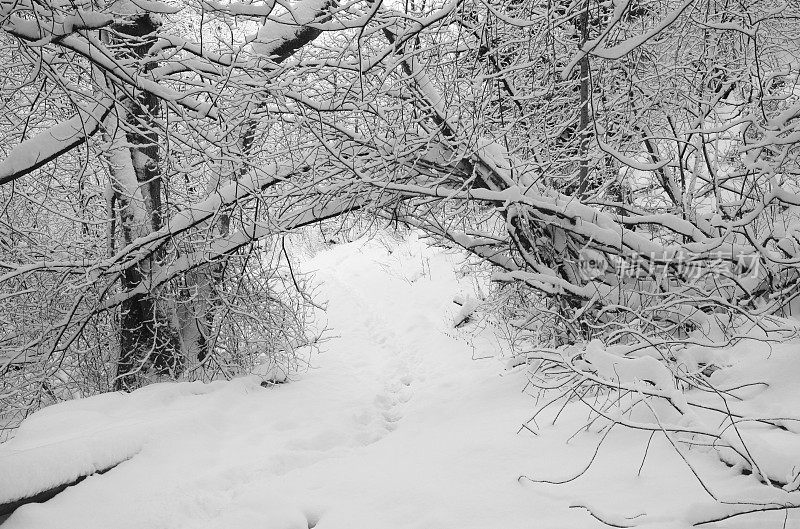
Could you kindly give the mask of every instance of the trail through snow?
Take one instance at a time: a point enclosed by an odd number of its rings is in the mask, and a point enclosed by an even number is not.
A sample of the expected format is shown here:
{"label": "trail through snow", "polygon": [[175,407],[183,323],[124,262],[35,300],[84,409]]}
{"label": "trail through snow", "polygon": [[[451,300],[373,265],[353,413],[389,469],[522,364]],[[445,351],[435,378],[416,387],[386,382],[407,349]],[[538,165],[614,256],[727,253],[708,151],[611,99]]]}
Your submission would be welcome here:
{"label": "trail through snow", "polygon": [[[543,505],[517,482],[519,458],[531,452],[530,439],[514,435],[531,402],[521,394],[521,374],[502,379],[502,363],[493,360],[473,361],[473,346],[454,334],[451,321],[460,308],[451,302],[454,295],[466,292],[452,273],[457,257],[438,254],[408,256],[406,245],[391,255],[377,242],[358,242],[331,248],[304,265],[307,270],[315,270],[328,303],[327,318],[336,335],[298,381],[265,389],[249,378],[216,385],[212,390],[176,392],[174,384],[144,389],[154,396],[139,417],[103,413],[96,418],[105,432],[133,420],[145,442],[132,458],[105,474],[92,476],[45,503],[21,507],[4,525],[4,529],[63,527],[129,527],[304,528],[495,527],[499,518],[505,527],[525,527],[542,516]],[[24,448],[27,437],[40,438],[33,423],[10,444]],[[571,527],[586,516],[569,513],[562,526]],[[86,422],[86,402],[75,413]],[[69,429],[70,415],[62,412],[62,425]],[[60,437],[80,436],[81,430]]]}
{"label": "trail through snow", "polygon": [[[495,355],[499,346],[488,338],[471,338],[452,327],[460,308],[452,298],[476,295],[467,281],[459,282],[453,270],[459,257],[425,249],[417,241],[401,244],[392,251],[375,241],[337,245],[305,263],[305,270],[315,270],[328,305],[327,320],[338,337],[325,344],[325,352],[312,358],[312,367],[291,383],[263,389],[254,377],[210,384],[158,384],[127,395],[98,396],[46,409],[28,420],[15,439],[0,448],[0,468],[7,471],[5,481],[0,475],[0,497],[26,478],[33,485],[52,468],[96,464],[121,445],[132,457],[105,474],[91,476],[45,503],[22,506],[3,524],[3,529],[37,528],[262,528],[269,529],[476,528],[480,529],[604,527],[581,510],[568,508],[577,498],[628,513],[637,500],[650,513],[665,513],[660,527],[685,527],[669,513],[704,494],[666,444],[655,441],[641,477],[636,477],[643,440],[622,438],[582,481],[561,490],[517,480],[521,473],[563,476],[580,467],[593,449],[592,442],[575,441],[572,453],[561,450],[568,433],[541,437],[516,432],[531,410],[532,398],[523,394],[524,372],[506,372],[498,359],[472,360]],[[43,470],[28,461],[49,445],[55,447]]]}

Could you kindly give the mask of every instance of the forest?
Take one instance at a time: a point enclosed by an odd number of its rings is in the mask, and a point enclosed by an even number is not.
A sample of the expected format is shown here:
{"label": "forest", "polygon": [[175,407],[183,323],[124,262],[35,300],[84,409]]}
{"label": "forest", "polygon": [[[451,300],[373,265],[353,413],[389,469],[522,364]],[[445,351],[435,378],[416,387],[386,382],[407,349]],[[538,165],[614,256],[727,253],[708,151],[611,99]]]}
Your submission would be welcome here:
{"label": "forest", "polygon": [[[476,341],[490,331],[512,386],[523,392],[516,426],[497,436],[544,435],[544,424],[566,422],[592,449],[549,476],[528,474],[521,460],[513,486],[557,487],[587,476],[605,451],[636,446],[618,456],[644,464],[655,438],[709,500],[676,522],[675,527],[739,520],[776,513],[785,527],[800,523],[800,393],[796,388],[800,367],[800,3],[779,0],[90,0],[0,0],[0,449],[0,521],[36,495],[114,467],[133,456],[124,451],[82,469],[48,472],[55,455],[19,458],[14,444],[27,442],[25,426],[84,402],[124,403],[185,387],[219,388],[257,373],[276,393],[292,386],[346,332],[360,328],[332,313],[391,312],[384,335],[411,348],[412,313],[440,314],[416,283],[445,261],[476,292],[440,290],[457,313],[446,331],[430,326],[416,350],[443,331]],[[574,503],[580,523],[630,527],[666,523],[650,511],[627,517],[637,499],[618,507]],[[399,310],[406,291],[393,283],[369,290],[373,276],[328,276],[326,269],[347,261],[360,270],[359,251],[403,277],[416,296]],[[712,484],[722,471],[745,483],[722,494]],[[374,304],[359,308],[345,281]],[[408,259],[393,269],[389,262],[400,254]],[[310,516],[308,528],[326,519]]]}

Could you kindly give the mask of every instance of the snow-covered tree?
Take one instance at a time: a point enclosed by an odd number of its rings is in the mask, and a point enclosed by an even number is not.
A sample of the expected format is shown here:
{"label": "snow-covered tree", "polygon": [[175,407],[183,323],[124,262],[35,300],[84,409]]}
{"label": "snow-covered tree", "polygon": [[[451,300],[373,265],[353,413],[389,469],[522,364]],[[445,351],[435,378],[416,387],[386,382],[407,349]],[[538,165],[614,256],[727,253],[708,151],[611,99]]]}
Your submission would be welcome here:
{"label": "snow-covered tree", "polygon": [[13,422],[44,402],[111,389],[133,389],[152,376],[230,376],[264,353],[276,362],[307,342],[305,322],[309,315],[303,279],[294,276],[278,229],[259,234],[261,195],[293,172],[307,172],[307,163],[293,159],[286,149],[273,149],[275,140],[253,144],[270,127],[280,126],[280,120],[269,118],[263,103],[280,76],[280,64],[321,33],[301,26],[317,16],[318,5],[265,18],[274,6],[194,5],[118,1],[105,4],[18,3],[4,7],[3,32],[6,75],[2,89],[6,111],[2,125],[5,155],[0,165],[3,217],[2,292],[7,302],[2,310],[2,398]]}

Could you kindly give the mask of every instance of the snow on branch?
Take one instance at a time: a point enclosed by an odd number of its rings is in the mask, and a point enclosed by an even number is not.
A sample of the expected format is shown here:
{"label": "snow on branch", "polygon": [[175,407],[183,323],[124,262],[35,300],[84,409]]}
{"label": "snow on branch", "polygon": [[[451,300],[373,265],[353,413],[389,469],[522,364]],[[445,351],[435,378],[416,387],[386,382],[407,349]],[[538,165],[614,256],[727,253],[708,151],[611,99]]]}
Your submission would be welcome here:
{"label": "snow on branch", "polygon": [[58,41],[69,35],[82,30],[96,30],[112,24],[114,20],[111,15],[93,11],[89,11],[79,8],[75,14],[64,17],[59,17],[50,24],[45,25],[35,20],[27,19],[15,14],[8,16],[2,25],[3,29],[19,38],[29,41],[35,45],[40,46],[50,42]]}
{"label": "snow on branch", "polygon": [[272,13],[275,3],[273,0],[268,0],[262,4],[258,4],[243,2],[236,2],[222,3],[215,0],[202,0],[202,4],[206,10],[220,12],[228,14],[232,16],[240,16],[260,18],[267,17]]}
{"label": "snow on branch", "polygon": [[598,57],[611,60],[616,60],[626,56],[635,49],[641,46],[673,24],[684,11],[697,0],[683,0],[685,1],[672,11],[657,24],[649,30],[639,35],[630,38],[620,43],[608,48],[601,48],[599,45],[606,35],[605,33],[600,37],[586,43],[580,52],[576,54],[568,64],[562,71],[561,75],[562,79],[567,79],[573,70],[584,57],[589,54]]}
{"label": "snow on branch", "polygon": [[[249,229],[237,231],[210,243],[207,248],[184,254],[172,262],[159,266],[135,289],[110,297],[97,308],[96,312],[108,310],[137,295],[153,291],[171,280],[199,267],[231,255],[248,245],[277,233],[286,233],[358,210],[371,203],[369,197],[350,197],[332,198],[323,194],[312,198],[310,204],[291,209],[269,224],[258,224]],[[124,265],[113,269],[116,273],[130,265],[126,261]]]}
{"label": "snow on branch", "polygon": [[72,118],[56,125],[16,145],[11,151],[0,163],[0,185],[3,185],[29,173],[56,159],[84,142],[98,131],[101,124],[113,107],[113,102],[110,98],[106,98],[89,109],[78,106],[78,114]]}
{"label": "snow on branch", "polygon": [[184,209],[165,222],[165,227],[134,240],[111,257],[89,269],[94,273],[111,274],[127,268],[151,255],[167,240],[215,217],[221,209],[236,203],[287,178],[295,171],[291,167],[274,166],[272,171],[262,171],[260,175],[251,175],[222,187],[208,198]]}
{"label": "snow on branch", "polygon": [[320,35],[322,31],[311,26],[315,21],[321,21],[327,18],[327,10],[332,4],[331,0],[303,0],[292,5],[288,14],[278,18],[269,20],[259,29],[256,40],[252,42],[253,51],[258,54],[273,57],[279,62],[290,56],[300,48]]}

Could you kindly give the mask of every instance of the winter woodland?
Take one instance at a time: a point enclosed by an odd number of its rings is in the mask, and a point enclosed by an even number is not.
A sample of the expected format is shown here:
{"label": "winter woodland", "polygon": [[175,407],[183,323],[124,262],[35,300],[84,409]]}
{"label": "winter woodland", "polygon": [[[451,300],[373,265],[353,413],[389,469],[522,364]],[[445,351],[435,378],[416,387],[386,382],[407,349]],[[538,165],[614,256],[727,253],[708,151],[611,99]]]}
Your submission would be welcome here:
{"label": "winter woodland", "polygon": [[667,0],[17,0],[0,2],[0,505],[0,522],[13,527],[103,526],[160,527],[635,527],[800,527],[800,4],[791,1]]}

